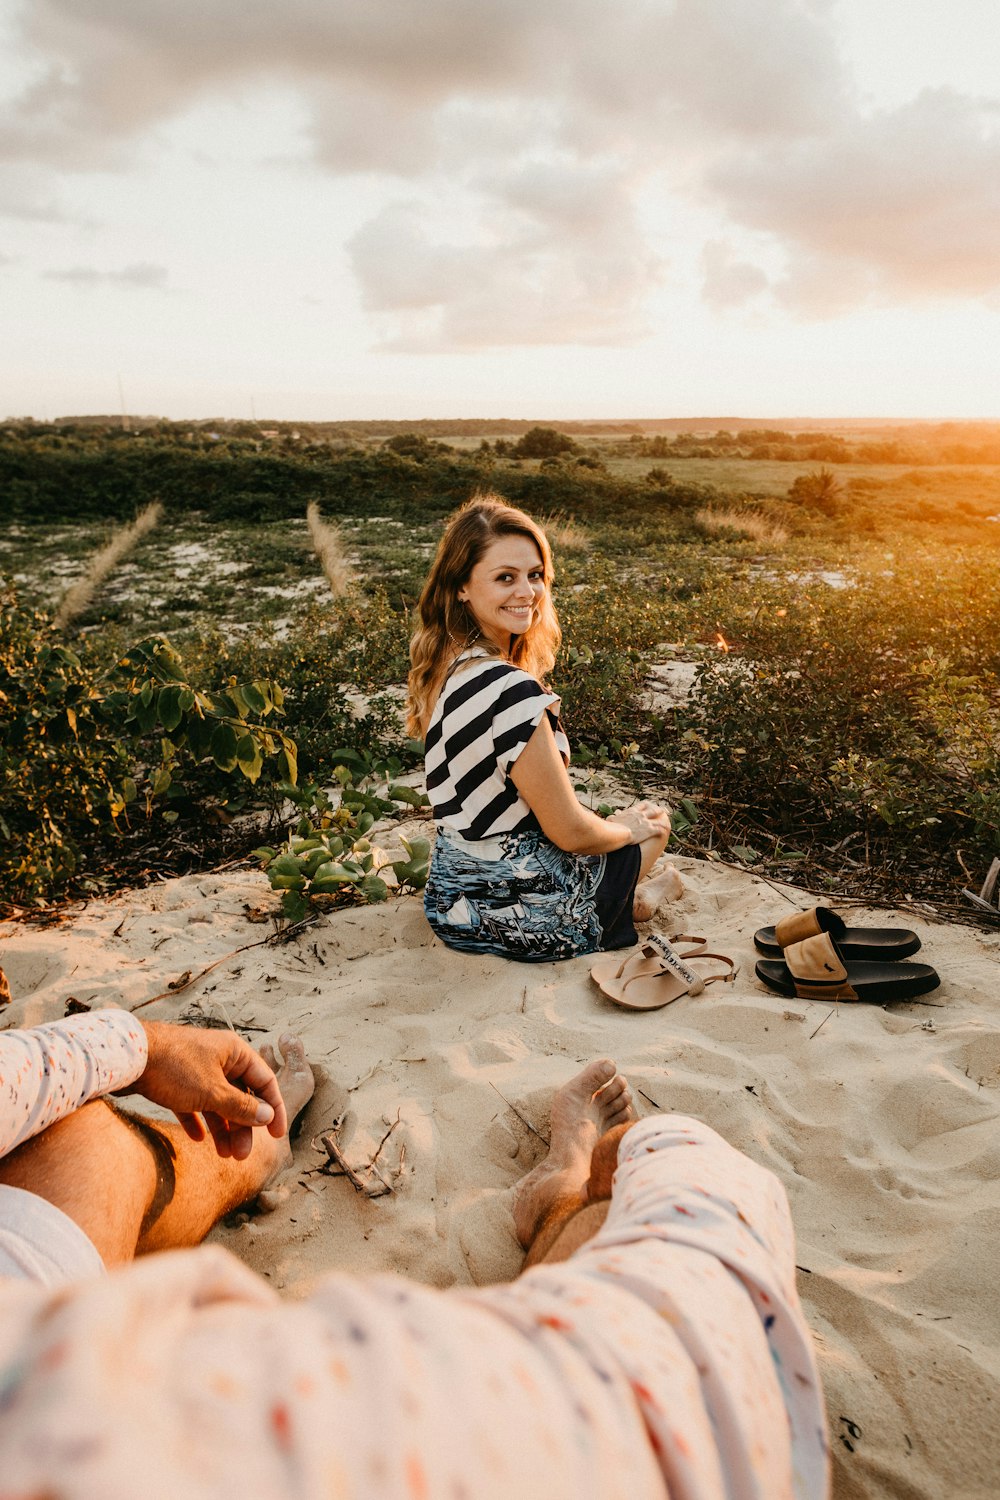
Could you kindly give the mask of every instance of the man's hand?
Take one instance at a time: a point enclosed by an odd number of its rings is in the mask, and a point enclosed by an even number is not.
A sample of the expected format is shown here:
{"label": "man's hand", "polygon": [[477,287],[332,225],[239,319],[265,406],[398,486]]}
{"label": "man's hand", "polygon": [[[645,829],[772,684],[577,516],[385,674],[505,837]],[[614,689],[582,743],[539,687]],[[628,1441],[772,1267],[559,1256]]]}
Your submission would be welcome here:
{"label": "man's hand", "polygon": [[245,1160],[252,1150],[254,1127],[266,1127],[270,1135],[278,1139],[287,1133],[288,1123],[285,1108],[274,1072],[248,1043],[235,1032],[203,1029],[153,1022],[145,1022],[149,1056],[144,1072],[132,1088],[148,1099],[174,1112],[187,1134],[197,1142],[205,1139],[207,1125],[219,1156]]}

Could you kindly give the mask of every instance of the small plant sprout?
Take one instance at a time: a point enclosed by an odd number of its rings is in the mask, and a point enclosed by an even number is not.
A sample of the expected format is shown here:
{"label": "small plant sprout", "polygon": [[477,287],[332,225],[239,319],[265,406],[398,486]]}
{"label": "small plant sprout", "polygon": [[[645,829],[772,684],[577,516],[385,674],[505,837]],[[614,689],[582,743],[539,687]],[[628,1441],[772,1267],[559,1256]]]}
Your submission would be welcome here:
{"label": "small plant sprout", "polygon": [[427,796],[406,786],[391,783],[383,793],[372,790],[370,777],[352,753],[344,752],[350,764],[340,764],[335,770],[342,792],[337,806],[327,791],[314,785],[300,788],[289,785],[281,788],[303,811],[295,829],[280,849],[261,847],[254,851],[269,879],[272,889],[281,893],[282,915],[291,922],[303,921],[311,912],[337,905],[386,901],[390,888],[386,876],[392,871],[392,883],[399,889],[421,890],[428,879],[431,850],[429,838],[400,836],[405,858],[394,858],[385,850],[367,837],[376,820],[399,813],[406,807],[417,809],[429,806]]}

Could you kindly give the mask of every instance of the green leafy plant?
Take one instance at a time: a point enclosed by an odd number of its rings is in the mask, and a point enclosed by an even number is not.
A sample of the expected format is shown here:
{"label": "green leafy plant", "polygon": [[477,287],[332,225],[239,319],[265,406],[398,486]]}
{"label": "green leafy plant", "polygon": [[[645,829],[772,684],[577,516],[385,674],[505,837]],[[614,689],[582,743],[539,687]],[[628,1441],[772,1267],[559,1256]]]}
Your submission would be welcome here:
{"label": "green leafy plant", "polygon": [[282,914],[295,923],[325,905],[379,902],[388,898],[389,886],[381,873],[391,868],[398,889],[422,890],[429,873],[431,845],[426,837],[400,838],[406,858],[395,859],[367,836],[377,820],[399,814],[405,808],[419,809],[429,805],[426,796],[410,787],[390,782],[383,793],[372,789],[373,770],[369,758],[344,749],[335,774],[342,788],[339,803],[335,803],[327,791],[315,785],[299,788],[287,784],[279,788],[303,811],[295,828],[280,848],[261,847],[253,851],[267,874],[273,890],[280,892]]}
{"label": "green leafy plant", "polygon": [[[150,748],[144,788],[148,810],[163,800],[190,800],[200,778],[202,792],[217,779],[216,771],[228,778],[236,774],[252,785],[258,782],[266,764],[272,762],[278,778],[293,786],[297,778],[297,748],[294,740],[271,721],[283,708],[284,694],[279,684],[263,678],[240,684],[231,678],[223,691],[208,693],[197,688],[189,681],[182,658],[164,637],[151,637],[130,648],[119,660],[114,675],[120,685],[106,696],[106,711],[127,735]],[[229,798],[228,782],[217,792],[220,803]],[[175,821],[179,812],[169,808],[162,814],[167,821]]]}
{"label": "green leafy plant", "polygon": [[74,651],[53,637],[48,617],[21,606],[11,588],[0,593],[0,880],[5,894],[31,898],[48,897],[85,866],[86,852],[135,796],[127,752],[102,715],[103,694],[95,675]]}

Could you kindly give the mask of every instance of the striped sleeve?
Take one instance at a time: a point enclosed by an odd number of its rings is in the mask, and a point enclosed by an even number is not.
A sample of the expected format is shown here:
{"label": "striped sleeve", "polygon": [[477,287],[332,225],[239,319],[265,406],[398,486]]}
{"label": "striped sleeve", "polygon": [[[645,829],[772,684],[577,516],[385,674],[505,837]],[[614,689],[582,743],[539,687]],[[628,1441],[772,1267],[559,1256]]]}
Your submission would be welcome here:
{"label": "striped sleeve", "polygon": [[[427,787],[436,819],[449,824],[468,837],[478,839],[521,828],[532,821],[532,813],[509,778],[509,772],[546,711],[559,702],[534,677],[506,662],[486,658],[446,685],[425,741]],[[557,730],[557,743],[562,751],[566,738]]]}

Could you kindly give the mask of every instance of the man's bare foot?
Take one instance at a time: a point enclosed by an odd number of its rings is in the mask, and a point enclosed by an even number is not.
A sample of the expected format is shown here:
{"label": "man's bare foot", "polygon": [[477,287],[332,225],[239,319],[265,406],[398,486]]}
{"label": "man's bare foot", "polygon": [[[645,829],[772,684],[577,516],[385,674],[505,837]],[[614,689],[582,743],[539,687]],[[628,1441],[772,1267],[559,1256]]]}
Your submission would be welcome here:
{"label": "man's bare foot", "polygon": [[[274,1070],[285,1105],[289,1123],[289,1136],[311,1098],[315,1087],[313,1071],[306,1057],[303,1043],[299,1037],[287,1032],[281,1034],[277,1043],[281,1061],[267,1043],[259,1051],[264,1060]],[[292,1155],[288,1135],[283,1140],[284,1151],[279,1151],[275,1169],[266,1186],[291,1163]]]}
{"label": "man's bare foot", "polygon": [[576,1077],[556,1091],[552,1106],[548,1157],[524,1177],[518,1185],[513,1211],[516,1232],[523,1247],[529,1246],[546,1216],[560,1202],[586,1204],[592,1151],[601,1135],[618,1125],[634,1122],[637,1118],[628,1084],[611,1059],[600,1059],[590,1063]]}
{"label": "man's bare foot", "polygon": [[679,900],[685,891],[681,876],[673,865],[668,865],[663,872],[646,880],[636,888],[633,900],[633,920],[640,922],[646,922],[652,919],[662,902]]}

